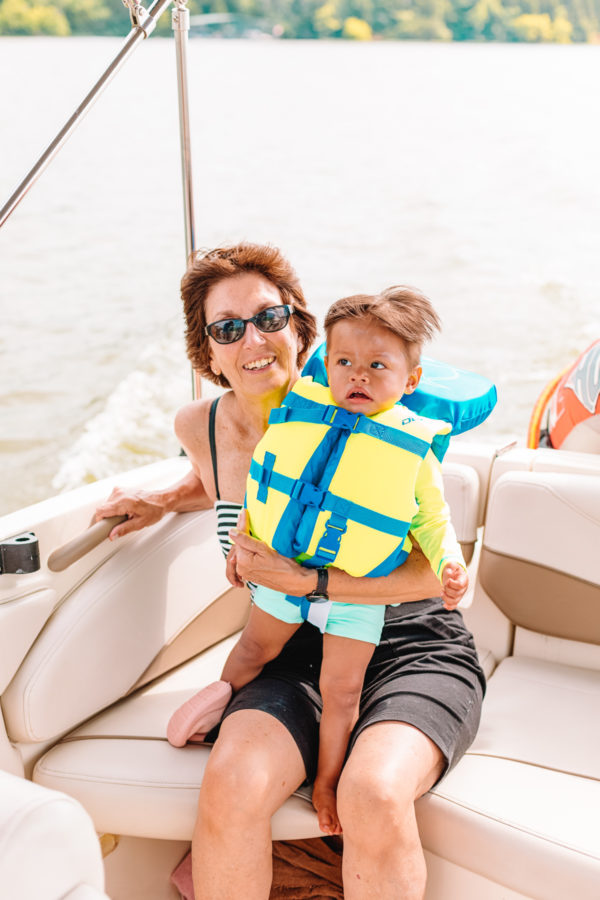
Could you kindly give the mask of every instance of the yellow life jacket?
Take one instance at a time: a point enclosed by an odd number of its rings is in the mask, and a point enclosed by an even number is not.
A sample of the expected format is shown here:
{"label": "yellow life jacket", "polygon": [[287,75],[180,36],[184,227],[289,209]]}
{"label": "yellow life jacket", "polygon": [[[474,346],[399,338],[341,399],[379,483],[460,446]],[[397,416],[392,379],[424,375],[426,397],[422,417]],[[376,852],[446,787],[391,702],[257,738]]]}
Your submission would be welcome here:
{"label": "yellow life jacket", "polygon": [[452,429],[449,423],[416,416],[400,404],[372,417],[348,412],[335,405],[329,388],[306,377],[299,380],[280,408],[272,411],[267,432],[256,447],[247,482],[246,505],[249,512],[251,533],[282,554],[312,566],[335,565],[354,576],[387,574],[402,563],[411,549],[407,534],[418,506],[415,496],[415,485],[419,469],[436,435],[445,435]]}

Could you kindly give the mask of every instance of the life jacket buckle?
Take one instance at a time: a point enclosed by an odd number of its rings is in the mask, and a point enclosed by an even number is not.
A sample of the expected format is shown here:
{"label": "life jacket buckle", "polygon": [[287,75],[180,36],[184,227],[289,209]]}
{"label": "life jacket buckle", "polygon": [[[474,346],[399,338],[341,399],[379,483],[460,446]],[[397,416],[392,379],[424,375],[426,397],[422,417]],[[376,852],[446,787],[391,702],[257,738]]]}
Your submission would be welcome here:
{"label": "life jacket buckle", "polygon": [[305,506],[311,507],[320,508],[325,492],[308,482],[298,479],[294,484],[290,494],[290,497]]}
{"label": "life jacket buckle", "polygon": [[360,414],[353,413],[336,406],[328,405],[324,414],[324,421],[331,426],[339,429],[352,431],[355,430],[360,418]]}
{"label": "life jacket buckle", "polygon": [[332,562],[339,552],[342,537],[346,533],[348,524],[347,518],[337,515],[333,513],[325,525],[325,530],[320,540],[315,552],[315,558],[323,555]]}

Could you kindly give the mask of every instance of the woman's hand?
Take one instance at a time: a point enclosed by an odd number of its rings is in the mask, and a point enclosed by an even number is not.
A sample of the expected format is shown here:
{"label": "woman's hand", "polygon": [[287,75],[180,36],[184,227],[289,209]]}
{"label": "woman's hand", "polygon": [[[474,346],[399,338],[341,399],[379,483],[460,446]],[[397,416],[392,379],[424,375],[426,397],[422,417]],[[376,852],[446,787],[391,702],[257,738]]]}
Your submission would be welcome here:
{"label": "woman's hand", "polygon": [[208,496],[201,480],[193,469],[177,483],[162,491],[137,491],[127,492],[118,487],[113,490],[109,498],[96,509],[94,521],[113,516],[122,515],[128,516],[128,520],[112,529],[109,536],[110,540],[155,524],[168,512],[190,512],[209,508],[213,502]]}
{"label": "woman's hand", "polygon": [[[228,556],[227,565],[227,576],[233,585],[248,581],[294,596],[303,596],[316,588],[316,575],[314,570],[303,568],[293,560],[281,555],[264,543],[248,535],[247,512],[242,510],[238,522],[238,529],[230,531],[230,535],[234,545]],[[235,571],[236,582],[230,576],[230,557],[232,575]]]}
{"label": "woman's hand", "polygon": [[237,549],[234,544],[229,551],[226,560],[226,577],[233,587],[244,587],[244,580],[238,575],[237,568]]}
{"label": "woman's hand", "polygon": [[156,523],[161,519],[166,511],[165,507],[159,501],[159,496],[143,491],[128,493],[116,486],[106,501],[96,509],[94,521],[99,521],[107,517],[127,515],[128,520],[114,527],[110,533],[109,539],[112,540]]}

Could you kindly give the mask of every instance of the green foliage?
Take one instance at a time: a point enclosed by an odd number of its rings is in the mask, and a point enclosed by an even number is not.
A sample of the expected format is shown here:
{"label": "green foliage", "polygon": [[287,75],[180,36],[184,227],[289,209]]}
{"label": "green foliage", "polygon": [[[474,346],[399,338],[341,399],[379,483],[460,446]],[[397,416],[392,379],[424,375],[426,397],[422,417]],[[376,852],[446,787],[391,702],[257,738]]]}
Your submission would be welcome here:
{"label": "green foliage", "polygon": [[70,27],[66,16],[55,6],[49,4],[31,3],[26,0],[4,0],[0,6],[0,34],[11,35],[51,35],[64,36],[70,34]]}
{"label": "green foliage", "polygon": [[[600,42],[600,0],[189,0],[191,14],[226,14],[241,34],[247,28],[272,32],[285,38],[342,38],[356,40],[369,40],[373,38],[431,40],[542,42]],[[0,0],[0,34],[107,34],[126,35],[130,29],[129,17],[120,0]],[[159,21],[157,34],[171,33],[170,13],[166,12]]]}
{"label": "green foliage", "polygon": [[342,32],[342,36],[345,38],[355,40],[372,40],[372,30],[370,25],[363,19],[354,16],[350,16],[345,20]]}
{"label": "green foliage", "polygon": [[56,0],[68,21],[72,34],[101,34],[105,32],[107,22],[110,16],[110,11],[102,0]]}
{"label": "green foliage", "polygon": [[320,37],[326,37],[339,36],[342,28],[342,22],[338,17],[336,4],[330,0],[315,11],[314,22],[315,29]]}

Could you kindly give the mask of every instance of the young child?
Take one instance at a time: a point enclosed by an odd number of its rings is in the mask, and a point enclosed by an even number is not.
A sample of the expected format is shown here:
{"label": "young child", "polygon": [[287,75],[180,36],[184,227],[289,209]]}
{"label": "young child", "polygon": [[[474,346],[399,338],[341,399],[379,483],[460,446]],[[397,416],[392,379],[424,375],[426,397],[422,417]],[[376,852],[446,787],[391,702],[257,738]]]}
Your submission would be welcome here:
{"label": "young child", "polygon": [[445,608],[454,610],[469,585],[465,566],[444,499],[440,465],[430,446],[436,435],[449,433],[450,425],[415,416],[397,401],[417,387],[421,375],[420,348],[440,323],[428,299],[412,288],[393,287],[375,296],[361,295],[340,300],[331,307],[326,318],[328,388],[314,383],[311,378],[300,378],[281,408],[272,412],[268,430],[256,448],[248,480],[246,501],[252,534],[285,555],[317,569],[317,588],[305,598],[291,597],[258,585],[255,591],[248,623],[226,662],[221,680],[203,689],[172,715],[167,734],[170,742],[181,747],[195,732],[206,732],[218,722],[232,694],[259,674],[264,665],[275,657],[306,618],[324,632],[320,684],[323,702],[317,775],[312,795],[321,830],[332,835],[341,831],[336,809],[335,793],[352,729],[356,721],[365,672],[382,630],[386,606],[333,602],[327,598],[327,567],[332,564],[356,576],[388,574],[405,560],[411,547],[408,531],[416,538],[440,579]]}

